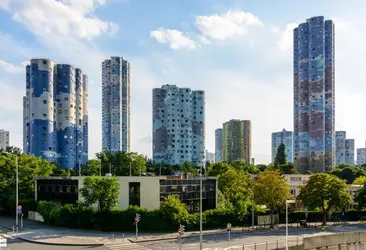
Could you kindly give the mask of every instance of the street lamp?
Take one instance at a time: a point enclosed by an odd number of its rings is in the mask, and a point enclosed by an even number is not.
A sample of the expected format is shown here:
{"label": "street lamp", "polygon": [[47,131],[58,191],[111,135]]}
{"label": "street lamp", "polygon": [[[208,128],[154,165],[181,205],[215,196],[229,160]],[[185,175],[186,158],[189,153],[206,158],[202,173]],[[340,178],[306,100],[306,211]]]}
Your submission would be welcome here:
{"label": "street lamp", "polygon": [[18,168],[18,157],[16,154],[16,227],[18,227],[18,216],[19,216],[18,212],[18,208],[19,204],[18,205],[19,194],[19,190],[18,183],[19,185],[18,177],[19,173]]}
{"label": "street lamp", "polygon": [[[130,160],[131,158],[130,165],[130,170],[129,171],[131,177],[132,175],[132,166],[131,165],[134,160],[133,156],[130,154]],[[140,170],[140,177],[141,175],[141,168]]]}
{"label": "street lamp", "polygon": [[288,204],[292,204],[295,203],[295,200],[286,200],[286,240],[285,238],[286,242],[285,244],[286,246],[286,250],[288,250]]}
{"label": "street lamp", "polygon": [[254,209],[255,211],[254,200],[254,181],[257,176],[258,175],[252,175],[252,230],[254,231],[255,217],[255,213]]}

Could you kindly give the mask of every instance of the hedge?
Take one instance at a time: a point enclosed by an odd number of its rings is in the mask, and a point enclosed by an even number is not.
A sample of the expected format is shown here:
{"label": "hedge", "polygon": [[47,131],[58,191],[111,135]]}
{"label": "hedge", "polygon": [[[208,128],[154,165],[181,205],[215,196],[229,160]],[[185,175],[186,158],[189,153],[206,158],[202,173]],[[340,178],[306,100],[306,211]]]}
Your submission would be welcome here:
{"label": "hedge", "polygon": [[[134,219],[136,213],[140,214],[139,231],[150,232],[154,231],[165,232],[175,232],[179,226],[178,222],[174,220],[172,216],[159,209],[155,210],[148,210],[133,206],[126,209],[113,209],[109,211],[97,211],[92,208],[86,208],[80,205],[73,205],[57,206],[50,202],[41,201],[38,205],[38,212],[43,215],[45,223],[61,227],[87,229],[92,229],[106,231],[117,231],[126,232],[135,230]],[[206,230],[212,229],[225,228],[227,223],[231,223],[233,227],[251,226],[251,211],[241,220],[234,210],[227,210],[220,208],[203,212],[203,229]],[[330,217],[328,221],[355,221],[366,216],[366,211],[359,211],[351,210],[344,213],[333,213]],[[187,216],[183,222],[187,231],[199,230],[199,213],[194,213]],[[297,211],[289,213],[289,223],[296,223],[301,220],[305,220],[305,211]],[[308,211],[308,222],[322,222],[322,216],[319,211]],[[280,214],[280,223],[285,223],[285,214]]]}

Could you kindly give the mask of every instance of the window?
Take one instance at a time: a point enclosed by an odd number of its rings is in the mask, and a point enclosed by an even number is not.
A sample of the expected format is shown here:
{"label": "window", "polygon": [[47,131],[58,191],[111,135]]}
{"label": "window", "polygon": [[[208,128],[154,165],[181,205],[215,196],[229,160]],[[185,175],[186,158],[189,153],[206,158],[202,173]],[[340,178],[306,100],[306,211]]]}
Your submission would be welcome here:
{"label": "window", "polygon": [[129,203],[130,207],[131,205],[136,206],[140,206],[140,183],[138,182],[130,182],[129,185]]}

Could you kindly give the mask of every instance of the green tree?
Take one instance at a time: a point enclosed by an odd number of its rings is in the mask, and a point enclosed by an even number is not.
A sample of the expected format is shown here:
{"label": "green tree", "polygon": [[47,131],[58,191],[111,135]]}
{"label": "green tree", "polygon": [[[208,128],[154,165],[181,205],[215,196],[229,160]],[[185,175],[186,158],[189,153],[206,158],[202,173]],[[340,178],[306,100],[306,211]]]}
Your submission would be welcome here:
{"label": "green tree", "polygon": [[353,184],[358,185],[362,185],[366,184],[366,176],[359,176],[361,177],[357,177],[354,181]]}
{"label": "green tree", "polygon": [[220,163],[215,163],[210,165],[207,170],[207,175],[210,176],[219,176],[224,173],[228,171],[228,170],[231,166],[229,164],[222,162],[218,162]]}
{"label": "green tree", "polygon": [[282,165],[287,164],[287,160],[286,151],[285,145],[282,143],[281,143],[277,150],[277,153],[275,157],[274,164],[277,165]]}
{"label": "green tree", "polygon": [[189,216],[186,206],[179,198],[177,195],[169,195],[168,197],[164,197],[164,200],[161,202],[159,211],[160,210],[164,218],[173,221],[176,226],[180,224],[182,224],[188,220]]}
{"label": "green tree", "polygon": [[281,174],[299,174],[299,173],[295,165],[295,164],[290,162],[290,163],[279,165],[279,169]]}
{"label": "green tree", "polygon": [[97,204],[99,210],[108,210],[112,208],[116,205],[118,201],[119,191],[120,185],[116,177],[109,177],[89,176],[84,179],[83,187],[79,189],[79,191],[84,200],[84,204],[88,207]]}
{"label": "green tree", "polygon": [[101,162],[102,170],[102,175],[109,173],[109,169],[113,170],[112,171],[112,175],[121,176],[130,176],[130,166],[131,168],[131,172],[132,176],[137,176],[146,172],[147,168],[146,167],[146,163],[145,156],[139,154],[134,152],[124,152],[120,151],[118,152],[102,151],[104,152],[97,153],[96,156]]}
{"label": "green tree", "polygon": [[348,194],[347,189],[347,185],[344,180],[340,180],[340,179],[334,176],[324,173],[318,173],[320,174],[315,174],[310,177],[308,183],[304,186],[300,186],[300,193],[298,197],[303,203],[307,207],[311,209],[320,209],[323,216],[323,225],[326,225],[327,218],[333,210],[343,208],[350,204],[351,200],[351,195]]}
{"label": "green tree", "polygon": [[353,166],[346,164],[339,164],[329,173],[333,175],[334,175],[341,179],[346,180],[347,184],[352,184],[355,180],[357,178],[361,176],[365,176],[366,174],[366,170],[357,166]]}
{"label": "green tree", "polygon": [[361,210],[365,207],[366,203],[366,185],[364,184],[362,188],[363,189],[361,189],[357,192],[355,197],[355,201],[357,201],[358,205],[358,209]]}
{"label": "green tree", "polygon": [[287,200],[294,199],[290,192],[290,188],[285,178],[281,176],[279,171],[265,171],[258,175],[254,183],[254,199],[257,205],[265,205],[270,212],[271,220],[271,228],[273,228],[273,214],[281,209],[285,206]]}
{"label": "green tree", "polygon": [[56,167],[55,165],[45,160],[40,157],[36,157],[32,155],[28,155],[23,153],[18,155],[10,153],[13,152],[17,153],[21,151],[14,148],[12,148],[11,152],[2,151],[0,154],[0,206],[4,208],[5,204],[11,204],[11,209],[15,207],[15,202],[14,195],[15,197],[16,169],[16,157],[18,162],[19,196],[19,200],[25,200],[34,199],[35,185],[34,178],[37,176],[49,176]]}
{"label": "green tree", "polygon": [[250,178],[248,174],[243,171],[239,171],[232,167],[229,167],[227,171],[221,174],[218,179],[218,189],[222,192],[226,199],[232,203],[234,207],[245,206],[242,204],[248,204],[250,200],[251,193],[249,188],[250,182]]}
{"label": "green tree", "polygon": [[101,166],[100,161],[96,159],[91,159],[93,160],[88,160],[87,164],[86,165],[82,167],[82,175],[85,176],[100,176],[101,172]]}

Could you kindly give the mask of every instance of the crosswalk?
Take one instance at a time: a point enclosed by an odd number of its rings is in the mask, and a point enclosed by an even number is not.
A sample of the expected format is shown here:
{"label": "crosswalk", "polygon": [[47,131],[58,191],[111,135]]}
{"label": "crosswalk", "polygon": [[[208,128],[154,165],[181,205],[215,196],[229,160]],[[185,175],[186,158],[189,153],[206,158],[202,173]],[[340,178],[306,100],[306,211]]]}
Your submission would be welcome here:
{"label": "crosswalk", "polygon": [[137,244],[135,243],[117,243],[113,244],[105,244],[105,248],[106,247],[112,250],[152,250],[150,249],[145,247]]}

